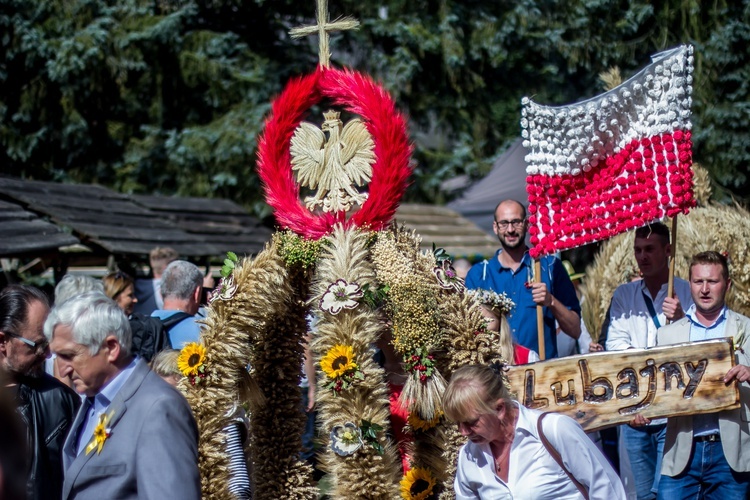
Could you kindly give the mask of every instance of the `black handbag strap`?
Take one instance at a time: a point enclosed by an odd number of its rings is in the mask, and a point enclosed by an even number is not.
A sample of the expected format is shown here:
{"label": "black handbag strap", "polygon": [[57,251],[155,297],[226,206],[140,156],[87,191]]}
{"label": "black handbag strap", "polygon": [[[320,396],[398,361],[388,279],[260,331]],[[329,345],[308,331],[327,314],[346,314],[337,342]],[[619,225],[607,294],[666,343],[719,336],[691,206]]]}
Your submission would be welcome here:
{"label": "black handbag strap", "polygon": [[589,500],[589,493],[587,488],[575,478],[573,474],[566,468],[560,454],[551,444],[543,432],[542,424],[543,418],[548,414],[544,413],[539,416],[537,424],[538,435],[542,443],[550,455],[561,468],[577,488],[585,500]]}

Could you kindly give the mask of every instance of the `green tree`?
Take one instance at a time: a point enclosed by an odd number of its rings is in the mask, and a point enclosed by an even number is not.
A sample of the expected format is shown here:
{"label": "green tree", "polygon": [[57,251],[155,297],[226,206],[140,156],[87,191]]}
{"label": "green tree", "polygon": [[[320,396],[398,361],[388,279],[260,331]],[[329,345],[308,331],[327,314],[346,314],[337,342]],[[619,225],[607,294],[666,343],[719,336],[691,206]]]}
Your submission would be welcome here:
{"label": "green tree", "polygon": [[[266,211],[255,169],[255,147],[269,104],[290,76],[310,72],[317,65],[317,39],[290,40],[288,29],[313,22],[315,2],[294,0],[121,0],[50,0],[43,2],[0,0],[0,158],[4,172],[26,177],[103,183],[127,192],[155,192],[228,197],[253,208],[259,215]],[[747,80],[748,0],[737,2],[586,0],[410,0],[385,0],[379,3],[350,0],[331,0],[331,18],[350,14],[363,22],[360,31],[332,34],[333,62],[370,73],[386,87],[409,117],[415,147],[416,171],[408,196],[413,200],[443,201],[439,183],[462,173],[475,179],[488,171],[492,161],[519,132],[520,98],[527,95],[547,104],[570,103],[601,92],[597,74],[617,64],[626,76],[646,63],[651,54],[680,43],[693,42],[697,48],[694,101],[695,157],[712,171],[716,180],[734,193],[748,193]]]}

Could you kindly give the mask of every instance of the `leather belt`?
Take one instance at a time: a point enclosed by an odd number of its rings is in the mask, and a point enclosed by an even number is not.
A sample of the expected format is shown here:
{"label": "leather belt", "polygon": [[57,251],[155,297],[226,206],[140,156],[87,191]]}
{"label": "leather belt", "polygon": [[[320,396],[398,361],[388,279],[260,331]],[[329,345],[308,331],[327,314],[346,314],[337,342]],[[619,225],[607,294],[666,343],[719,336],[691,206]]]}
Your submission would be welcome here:
{"label": "leather belt", "polygon": [[699,442],[717,442],[721,441],[720,435],[718,434],[709,434],[711,435],[698,436],[693,438],[694,441]]}

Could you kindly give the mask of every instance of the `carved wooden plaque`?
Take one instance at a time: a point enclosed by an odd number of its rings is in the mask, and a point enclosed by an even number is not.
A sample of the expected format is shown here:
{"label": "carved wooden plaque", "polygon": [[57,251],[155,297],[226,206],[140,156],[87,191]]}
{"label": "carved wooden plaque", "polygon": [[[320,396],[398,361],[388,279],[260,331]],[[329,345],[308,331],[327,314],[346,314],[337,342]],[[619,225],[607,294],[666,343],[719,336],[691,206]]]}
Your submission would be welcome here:
{"label": "carved wooden plaque", "polygon": [[630,421],[637,412],[649,418],[705,413],[739,407],[739,394],[736,382],[725,385],[722,380],[727,371],[735,364],[732,338],[727,338],[644,349],[632,349],[624,351],[602,352],[510,367],[508,374],[514,396],[525,406],[543,411],[561,412],[573,418],[588,432]]}

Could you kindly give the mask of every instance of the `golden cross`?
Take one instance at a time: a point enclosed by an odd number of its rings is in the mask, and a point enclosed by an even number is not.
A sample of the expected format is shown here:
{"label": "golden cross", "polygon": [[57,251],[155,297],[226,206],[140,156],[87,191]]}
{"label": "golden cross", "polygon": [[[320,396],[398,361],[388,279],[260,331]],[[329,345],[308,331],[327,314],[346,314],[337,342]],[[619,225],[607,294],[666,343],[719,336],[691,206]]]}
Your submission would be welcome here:
{"label": "golden cross", "polygon": [[294,28],[289,32],[292,38],[300,38],[308,35],[317,33],[319,37],[319,64],[324,67],[330,67],[329,32],[334,31],[342,31],[352,29],[356,29],[360,26],[358,21],[350,17],[341,18],[331,23],[329,19],[329,15],[327,7],[327,0],[317,0],[316,14],[317,18],[317,24],[313,26],[306,26]]}

